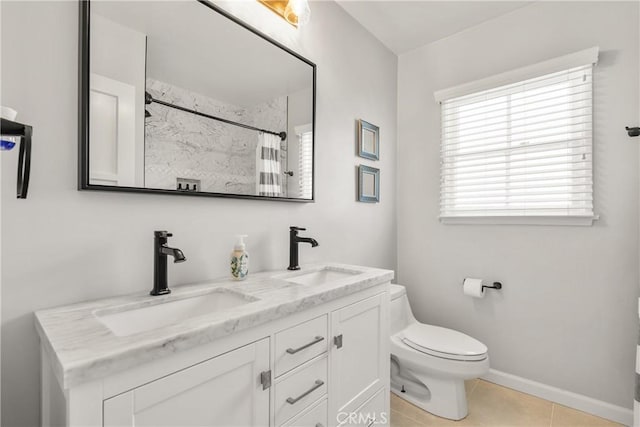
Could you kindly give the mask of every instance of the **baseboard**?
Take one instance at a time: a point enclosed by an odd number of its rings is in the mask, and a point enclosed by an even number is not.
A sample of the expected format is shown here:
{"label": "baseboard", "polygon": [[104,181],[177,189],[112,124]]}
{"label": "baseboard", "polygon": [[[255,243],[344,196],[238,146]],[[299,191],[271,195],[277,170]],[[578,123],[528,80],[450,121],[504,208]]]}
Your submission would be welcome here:
{"label": "baseboard", "polygon": [[492,369],[481,379],[497,384],[541,398],[606,419],[629,426],[633,425],[633,410],[618,406],[582,395],[544,384],[513,375]]}

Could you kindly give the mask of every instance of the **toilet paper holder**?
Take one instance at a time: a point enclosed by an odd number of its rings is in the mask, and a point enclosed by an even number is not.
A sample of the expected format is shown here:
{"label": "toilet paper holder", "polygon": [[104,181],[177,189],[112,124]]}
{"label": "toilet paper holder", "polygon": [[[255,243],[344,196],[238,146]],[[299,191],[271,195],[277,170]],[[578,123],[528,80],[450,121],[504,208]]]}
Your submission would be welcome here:
{"label": "toilet paper holder", "polygon": [[493,282],[493,285],[489,286],[490,285],[482,285],[481,289],[482,289],[483,292],[485,288],[492,289],[498,289],[498,290],[502,288],[502,283],[500,282]]}

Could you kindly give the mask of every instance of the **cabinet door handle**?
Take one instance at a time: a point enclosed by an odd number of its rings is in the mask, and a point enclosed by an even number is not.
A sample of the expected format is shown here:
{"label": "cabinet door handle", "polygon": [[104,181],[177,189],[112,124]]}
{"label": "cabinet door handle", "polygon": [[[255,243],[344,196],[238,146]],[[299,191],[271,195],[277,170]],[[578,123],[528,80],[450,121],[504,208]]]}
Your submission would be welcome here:
{"label": "cabinet door handle", "polygon": [[320,387],[324,385],[324,382],[321,380],[316,380],[313,386],[308,390],[302,394],[295,398],[290,397],[286,399],[286,402],[292,405],[296,403],[301,399],[305,397]]}
{"label": "cabinet door handle", "polygon": [[343,335],[341,334],[337,336],[334,336],[334,343],[338,349],[342,348],[343,344]]}
{"label": "cabinet door handle", "polygon": [[285,351],[289,354],[295,354],[307,348],[324,340],[324,337],[320,336],[316,336],[313,341],[310,342],[302,346],[295,349],[289,348]]}

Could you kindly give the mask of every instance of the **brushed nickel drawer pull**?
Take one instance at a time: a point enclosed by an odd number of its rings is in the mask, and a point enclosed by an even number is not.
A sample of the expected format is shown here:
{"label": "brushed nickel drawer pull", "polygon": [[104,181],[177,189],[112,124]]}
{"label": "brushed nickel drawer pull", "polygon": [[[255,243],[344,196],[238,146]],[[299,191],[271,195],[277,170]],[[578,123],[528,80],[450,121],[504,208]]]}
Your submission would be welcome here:
{"label": "brushed nickel drawer pull", "polygon": [[310,342],[300,347],[295,349],[289,348],[285,351],[289,354],[295,354],[307,348],[324,340],[324,337],[320,336],[316,336],[313,341]]}
{"label": "brushed nickel drawer pull", "polygon": [[296,403],[301,399],[305,397],[323,385],[325,383],[321,380],[316,380],[314,386],[313,386],[308,390],[296,398],[294,398],[290,397],[286,399],[286,402],[292,405]]}

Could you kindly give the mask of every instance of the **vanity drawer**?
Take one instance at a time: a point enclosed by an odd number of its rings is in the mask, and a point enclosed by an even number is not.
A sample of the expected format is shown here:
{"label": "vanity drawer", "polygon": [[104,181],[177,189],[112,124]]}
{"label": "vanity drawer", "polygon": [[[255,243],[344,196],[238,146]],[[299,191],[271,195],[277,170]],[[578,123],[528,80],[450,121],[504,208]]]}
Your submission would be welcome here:
{"label": "vanity drawer", "polygon": [[328,406],[327,399],[325,398],[289,421],[281,427],[328,427]]}
{"label": "vanity drawer", "polygon": [[312,362],[296,371],[291,373],[275,384],[275,425],[279,426],[303,410],[310,404],[326,394],[327,390],[327,357],[325,356]]}
{"label": "vanity drawer", "polygon": [[324,315],[279,332],[275,336],[275,376],[277,377],[327,351],[328,340],[327,335],[327,315]]}

